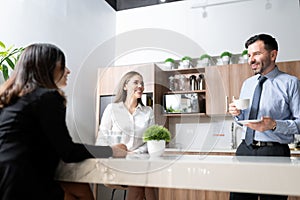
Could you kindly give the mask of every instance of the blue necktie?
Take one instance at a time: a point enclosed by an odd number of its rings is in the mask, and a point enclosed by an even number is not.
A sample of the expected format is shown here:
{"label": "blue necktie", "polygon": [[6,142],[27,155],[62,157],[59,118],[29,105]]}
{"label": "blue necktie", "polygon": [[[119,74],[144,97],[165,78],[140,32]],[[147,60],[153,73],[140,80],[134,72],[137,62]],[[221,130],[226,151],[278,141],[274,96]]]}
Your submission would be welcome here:
{"label": "blue necktie", "polygon": [[[263,76],[260,76],[259,78],[259,82],[256,87],[254,93],[252,103],[250,110],[249,118],[248,118],[249,120],[253,119],[257,119],[257,116],[259,108],[260,99],[262,88],[262,86],[264,82],[267,78]],[[248,128],[247,128],[246,132],[245,141],[247,145],[249,145],[253,143],[255,132],[255,130]]]}

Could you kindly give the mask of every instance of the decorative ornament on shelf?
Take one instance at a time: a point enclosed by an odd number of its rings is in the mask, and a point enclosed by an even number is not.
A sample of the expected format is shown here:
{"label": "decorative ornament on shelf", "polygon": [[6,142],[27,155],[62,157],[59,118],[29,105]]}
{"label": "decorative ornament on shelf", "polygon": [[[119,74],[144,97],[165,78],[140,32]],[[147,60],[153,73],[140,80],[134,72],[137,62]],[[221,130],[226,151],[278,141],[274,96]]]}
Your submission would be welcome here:
{"label": "decorative ornament on shelf", "polygon": [[244,63],[247,63],[248,59],[248,50],[247,49],[243,50],[243,51],[241,55],[244,61]]}
{"label": "decorative ornament on shelf", "polygon": [[171,58],[167,58],[164,62],[165,63],[165,67],[168,69],[174,69],[175,67],[175,60]]}
{"label": "decorative ornament on shelf", "polygon": [[230,60],[232,55],[233,54],[228,51],[224,51],[220,56],[220,58],[221,58],[224,65],[230,64]]}
{"label": "decorative ornament on shelf", "polygon": [[204,67],[209,66],[211,58],[211,56],[207,54],[204,54],[200,56],[199,61],[200,59],[200,65],[202,66],[206,66]]}
{"label": "decorative ornament on shelf", "polygon": [[14,46],[6,47],[6,45],[2,42],[0,40],[0,70],[5,81],[6,80],[10,77],[9,76],[10,72],[13,71],[17,61],[18,60],[20,55],[24,49],[23,47],[18,48],[14,48]]}
{"label": "decorative ornament on shelf", "polygon": [[188,56],[185,56],[181,59],[182,63],[181,61],[180,66],[183,66],[180,68],[190,68],[192,60],[192,58]]}
{"label": "decorative ornament on shelf", "polygon": [[169,142],[171,139],[171,134],[168,129],[162,126],[158,125],[153,125],[146,129],[146,130],[143,135],[143,141],[146,142],[147,142],[148,152],[151,157],[157,157],[161,156],[164,152],[165,150],[166,142]]}

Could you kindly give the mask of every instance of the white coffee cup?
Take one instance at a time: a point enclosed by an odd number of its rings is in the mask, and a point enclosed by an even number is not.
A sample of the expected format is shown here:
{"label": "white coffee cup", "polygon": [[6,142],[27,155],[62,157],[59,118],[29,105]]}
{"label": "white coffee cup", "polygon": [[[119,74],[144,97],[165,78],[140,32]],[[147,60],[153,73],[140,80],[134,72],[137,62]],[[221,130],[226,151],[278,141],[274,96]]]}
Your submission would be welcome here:
{"label": "white coffee cup", "polygon": [[237,109],[242,110],[246,109],[248,108],[250,103],[250,99],[236,99],[233,101]]}

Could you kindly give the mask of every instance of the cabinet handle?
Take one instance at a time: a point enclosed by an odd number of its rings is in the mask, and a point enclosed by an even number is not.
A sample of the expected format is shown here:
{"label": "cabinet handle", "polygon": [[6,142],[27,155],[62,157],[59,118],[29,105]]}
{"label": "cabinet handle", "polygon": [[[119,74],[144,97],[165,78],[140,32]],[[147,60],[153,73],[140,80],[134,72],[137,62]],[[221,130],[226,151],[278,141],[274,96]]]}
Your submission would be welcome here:
{"label": "cabinet handle", "polygon": [[225,96],[225,105],[226,107],[225,110],[227,114],[229,111],[228,98],[228,96]]}

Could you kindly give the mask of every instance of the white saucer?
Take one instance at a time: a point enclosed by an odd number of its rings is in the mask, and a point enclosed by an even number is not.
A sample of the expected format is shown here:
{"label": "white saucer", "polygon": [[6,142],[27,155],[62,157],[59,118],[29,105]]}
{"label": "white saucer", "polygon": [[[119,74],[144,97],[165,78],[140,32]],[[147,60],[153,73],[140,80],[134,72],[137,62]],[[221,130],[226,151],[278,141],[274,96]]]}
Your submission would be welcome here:
{"label": "white saucer", "polygon": [[256,120],[244,120],[236,121],[239,123],[245,125],[243,124],[253,123],[257,123],[263,121],[259,119],[254,119]]}

